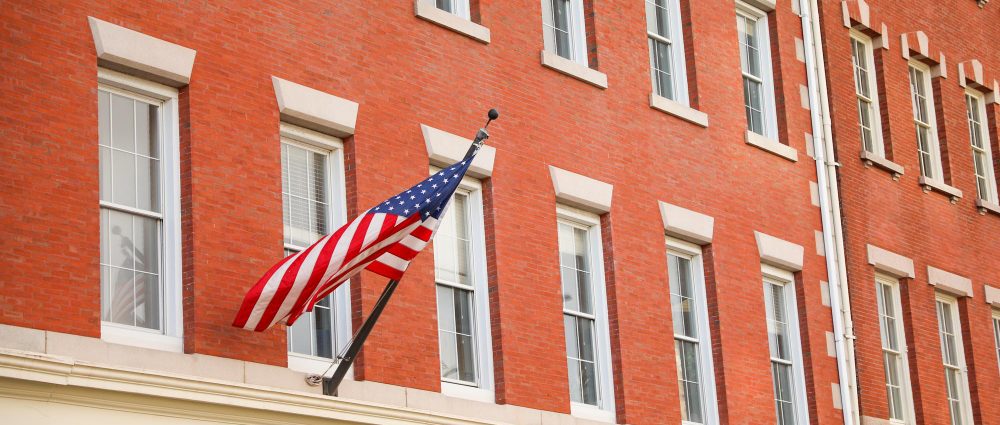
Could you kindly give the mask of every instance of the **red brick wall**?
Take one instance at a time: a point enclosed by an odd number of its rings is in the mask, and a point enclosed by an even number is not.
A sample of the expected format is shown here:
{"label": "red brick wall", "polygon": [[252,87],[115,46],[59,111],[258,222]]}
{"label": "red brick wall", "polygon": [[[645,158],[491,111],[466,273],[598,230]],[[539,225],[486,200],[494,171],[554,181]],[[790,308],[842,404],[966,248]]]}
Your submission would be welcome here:
{"label": "red brick wall", "polygon": [[[816,254],[814,232],[820,228],[819,210],[809,203],[809,181],[815,181],[815,165],[806,154],[809,111],[800,107],[799,86],[806,82],[804,65],[794,57],[794,39],[801,36],[800,21],[784,0],[770,16],[784,141],[799,152],[799,162],[790,162],[744,143],[745,124],[732,1],[684,1],[691,94],[711,121],[707,130],[649,108],[650,83],[643,2],[593,1],[593,38],[610,86],[604,91],[540,66],[542,39],[539,2],[479,1],[480,22],[492,30],[492,42],[487,46],[414,17],[412,6],[339,1],[194,3],[66,2],[44,7],[25,1],[8,1],[0,11],[0,62],[3,66],[0,100],[0,207],[3,256],[0,261],[0,319],[2,323],[99,336],[96,65],[88,15],[197,50],[193,76],[182,96],[185,350],[281,365],[285,363],[284,329],[258,335],[229,327],[245,289],[282,253],[278,117],[270,76],[284,78],[360,103],[356,135],[347,141],[348,211],[358,212],[427,175],[427,156],[418,123],[471,137],[488,107],[499,107],[503,116],[490,127],[497,160],[488,196],[491,292],[498,402],[568,413],[569,407],[557,251],[555,202],[548,164],[614,184],[614,203],[605,219],[609,276],[615,276],[611,310],[615,313],[618,420],[634,424],[671,423],[679,417],[662,229],[657,199],[715,216],[715,237],[709,258],[716,378],[724,423],[773,423],[774,413],[759,259],[752,231],[758,230],[806,247],[805,266],[797,281],[812,424],[840,424],[840,411],[834,409],[830,384],[837,381],[835,360],[826,354],[825,332],[831,330],[830,309],[822,305],[819,280],[825,280],[824,258]],[[356,369],[362,379],[431,390],[439,388],[432,254],[427,252],[415,261],[372,335]],[[367,273],[353,281],[355,322],[368,312],[385,282]],[[915,187],[911,196],[946,214],[964,211],[952,221],[996,221],[997,217],[974,217],[967,200],[954,207],[935,194],[922,195]],[[897,185],[878,173],[869,186],[886,185],[896,194],[913,183],[911,174]],[[905,121],[904,90],[893,101]]]}
{"label": "red brick wall", "polygon": [[[928,285],[927,266],[933,266],[973,279],[973,298],[960,300],[966,359],[969,367],[976,423],[1000,425],[1000,399],[994,389],[1000,386],[1000,378],[990,324],[991,309],[984,301],[983,285],[1000,283],[1000,238],[1000,216],[993,214],[980,215],[975,208],[976,191],[962,88],[958,81],[957,63],[977,58],[991,74],[1000,70],[1000,51],[984,46],[994,46],[1000,30],[1000,9],[991,4],[981,10],[973,0],[950,2],[945,10],[939,2],[920,0],[901,3],[870,0],[871,12],[887,23],[890,50],[876,51],[885,140],[890,141],[892,160],[905,167],[905,173],[898,182],[880,168],[866,168],[858,157],[861,150],[854,93],[848,30],[843,25],[840,1],[823,2],[823,23],[834,132],[840,176],[848,268],[856,341],[861,414],[884,419],[888,414],[875,293],[874,270],[867,262],[866,245],[870,243],[913,259],[917,277],[903,281],[901,288],[917,423],[936,424],[949,421],[934,299],[935,287]],[[934,91],[946,170],[952,184],[965,194],[954,206],[941,192],[924,193],[918,184],[919,170],[907,72],[907,61],[901,56],[900,33],[925,31],[932,46],[946,55],[947,77],[934,80]],[[990,109],[994,159],[999,155],[996,146],[996,106]]]}

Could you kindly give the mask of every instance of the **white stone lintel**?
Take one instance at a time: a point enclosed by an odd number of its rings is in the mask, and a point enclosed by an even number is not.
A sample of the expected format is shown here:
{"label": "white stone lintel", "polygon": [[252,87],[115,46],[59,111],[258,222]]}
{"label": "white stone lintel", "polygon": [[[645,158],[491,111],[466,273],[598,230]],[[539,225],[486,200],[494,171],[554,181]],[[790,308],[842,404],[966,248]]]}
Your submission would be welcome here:
{"label": "white stone lintel", "polygon": [[550,165],[549,168],[554,187],[556,198],[566,204],[599,214],[610,212],[612,197],[612,185],[595,179],[558,168]]}
{"label": "white stone lintel", "polygon": [[928,283],[943,291],[959,297],[973,297],[971,280],[965,277],[933,267],[928,265]]}
{"label": "white stone lintel", "polygon": [[714,224],[714,218],[710,216],[678,206],[659,201],[659,207],[664,227],[665,233],[683,240],[702,245],[711,243],[713,238]]}
{"label": "white stone lintel", "polygon": [[[472,140],[441,130],[440,130],[421,123],[421,131],[424,139],[431,165],[445,167],[461,160],[472,144]],[[486,178],[492,175],[496,151],[493,147],[484,144],[473,161],[468,171],[468,175],[477,178]]]}
{"label": "white stone lintel", "polygon": [[879,271],[893,276],[899,278],[904,278],[911,279],[915,277],[915,270],[913,260],[885,249],[869,244],[867,246],[868,263],[872,265]]}
{"label": "white stone lintel", "polygon": [[800,245],[769,235],[756,231],[754,233],[762,263],[770,264],[793,272],[802,270],[804,261],[804,248]]}
{"label": "white stone lintel", "polygon": [[272,80],[278,105],[279,112],[283,121],[339,137],[347,137],[354,134],[358,111],[358,104],[354,102],[293,82],[272,76]]}
{"label": "white stone lintel", "polygon": [[100,66],[147,79],[163,84],[175,87],[187,85],[191,77],[196,51],[192,49],[162,40],[145,34],[92,17],[87,17],[95,45],[97,59]]}

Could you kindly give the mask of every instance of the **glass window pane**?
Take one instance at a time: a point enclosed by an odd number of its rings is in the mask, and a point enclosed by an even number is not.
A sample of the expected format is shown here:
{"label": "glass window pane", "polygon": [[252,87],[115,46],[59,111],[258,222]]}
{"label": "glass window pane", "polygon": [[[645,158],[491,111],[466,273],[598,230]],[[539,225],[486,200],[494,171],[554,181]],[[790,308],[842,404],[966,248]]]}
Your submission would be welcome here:
{"label": "glass window pane", "polygon": [[596,360],[595,355],[595,344],[594,321],[590,319],[581,319],[583,318],[577,320],[577,325],[578,338],[580,345],[580,359],[592,362]]}
{"label": "glass window pane", "polygon": [[135,281],[134,270],[115,267],[109,267],[109,292],[110,313],[108,320],[115,323],[131,326],[135,326]]}
{"label": "glass window pane", "polygon": [[472,305],[473,295],[472,291],[453,289],[454,297],[454,311],[456,332],[467,335],[471,335],[473,326],[472,313]]}
{"label": "glass window pane", "polygon": [[128,214],[112,210],[109,210],[109,233],[107,237],[108,245],[108,264],[127,269],[133,269],[135,265],[133,250],[134,244],[132,216]]}
{"label": "glass window pane", "polygon": [[470,335],[462,335],[460,334],[456,336],[457,340],[458,377],[457,379],[467,382],[476,382],[476,372],[473,337]]}
{"label": "glass window pane", "polygon": [[136,326],[152,329],[160,329],[160,304],[159,281],[158,275],[148,273],[138,272],[135,275],[135,312]]}
{"label": "glass window pane", "polygon": [[440,330],[451,332],[455,332],[456,328],[454,311],[455,311],[453,289],[447,286],[437,285],[438,314],[438,325]]}
{"label": "glass window pane", "polygon": [[291,345],[290,350],[296,353],[308,355],[313,355],[312,342],[313,338],[312,331],[312,313],[307,313],[298,319],[289,329],[289,337]]}
{"label": "glass window pane", "polygon": [[577,283],[578,273],[575,269],[564,267],[560,267],[561,278],[563,291],[564,308],[573,311],[580,311],[578,290],[580,285]]}
{"label": "glass window pane", "polygon": [[316,340],[315,346],[316,350],[315,355],[319,357],[329,358],[333,358],[333,343],[332,339],[333,333],[333,319],[331,310],[329,307],[329,296],[324,298],[326,305],[322,305],[322,302],[317,304],[313,311],[314,333]]}
{"label": "glass window pane", "polygon": [[159,190],[160,186],[159,175],[159,160],[151,159],[141,156],[136,156],[137,174],[137,200],[136,207],[140,209],[156,212],[160,212],[159,199]]}
{"label": "glass window pane", "polygon": [[576,317],[571,315],[564,315],[564,325],[566,341],[567,356],[576,359],[580,358],[579,342],[576,321]]}
{"label": "glass window pane", "polygon": [[596,366],[594,362],[584,361],[580,361],[581,371],[581,376],[583,391],[583,403],[591,405],[598,405],[598,396],[597,377]]}
{"label": "glass window pane", "polygon": [[159,255],[160,239],[159,241],[159,221],[154,219],[138,216],[133,216],[134,230],[134,250],[135,266],[136,270],[152,273],[158,273],[160,260]]}
{"label": "glass window pane", "polygon": [[456,334],[442,330],[439,334],[441,373],[441,377],[449,379],[459,379],[459,369],[457,353],[457,339]]}
{"label": "glass window pane", "polygon": [[159,158],[158,133],[158,107],[150,104],[135,100],[136,133],[136,153],[158,159]]}
{"label": "glass window pane", "polygon": [[568,358],[567,363],[571,401],[579,403],[583,403],[583,396],[582,381],[580,367],[580,361],[576,360],[572,358]]}
{"label": "glass window pane", "polygon": [[112,146],[129,152],[135,152],[135,119],[134,102],[132,99],[118,95],[111,95],[111,113]]}
{"label": "glass window pane", "polygon": [[112,171],[113,175],[112,190],[112,201],[119,204],[131,207],[137,207],[136,180],[136,168],[135,155],[130,153],[118,150],[113,150],[112,157]]}

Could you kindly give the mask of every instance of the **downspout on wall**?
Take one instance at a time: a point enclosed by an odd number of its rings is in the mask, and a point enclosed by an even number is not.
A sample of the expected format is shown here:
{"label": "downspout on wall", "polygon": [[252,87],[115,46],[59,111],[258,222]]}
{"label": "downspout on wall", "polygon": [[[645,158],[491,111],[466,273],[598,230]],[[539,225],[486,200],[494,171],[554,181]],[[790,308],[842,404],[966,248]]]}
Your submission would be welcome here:
{"label": "downspout on wall", "polygon": [[809,101],[817,177],[817,183],[823,230],[823,240],[829,285],[830,298],[843,420],[844,425],[860,425],[855,359],[853,326],[848,288],[837,172],[833,145],[829,103],[817,0],[800,0],[800,14],[802,22],[804,51],[807,70]]}

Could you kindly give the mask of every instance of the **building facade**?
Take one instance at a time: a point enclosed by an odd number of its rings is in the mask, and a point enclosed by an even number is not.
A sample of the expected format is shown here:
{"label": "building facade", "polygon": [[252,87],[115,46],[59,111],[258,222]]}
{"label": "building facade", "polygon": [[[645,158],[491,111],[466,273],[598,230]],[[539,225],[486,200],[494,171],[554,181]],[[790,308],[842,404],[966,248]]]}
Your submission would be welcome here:
{"label": "building facade", "polygon": [[[51,3],[11,1],[0,12],[2,174],[0,196],[4,256],[0,261],[0,406],[6,424],[69,423],[684,424],[1000,424],[1000,212],[996,190],[1000,158],[996,70],[1000,65],[1000,7],[964,0],[940,14],[934,2],[809,1],[569,0],[506,2],[467,0],[154,3],[80,1]],[[491,106],[502,111],[432,244],[410,267],[336,398],[308,379],[325,373],[379,298],[385,280],[364,271],[290,326],[252,333],[230,325],[246,291],[281,256],[300,251],[355,216],[461,157]]]}

